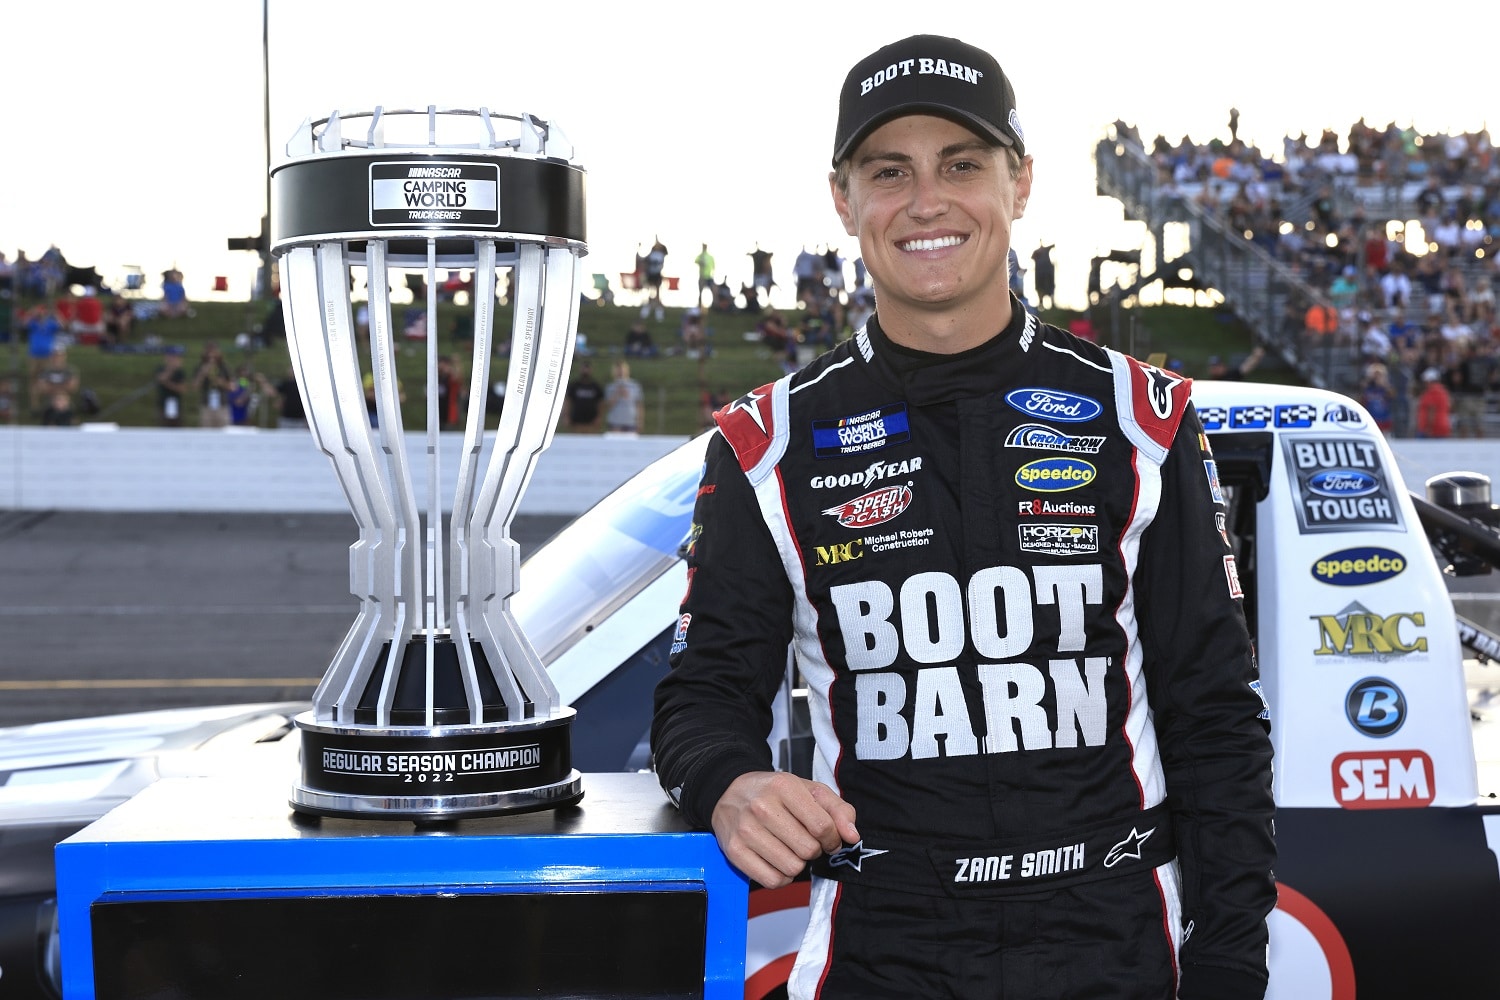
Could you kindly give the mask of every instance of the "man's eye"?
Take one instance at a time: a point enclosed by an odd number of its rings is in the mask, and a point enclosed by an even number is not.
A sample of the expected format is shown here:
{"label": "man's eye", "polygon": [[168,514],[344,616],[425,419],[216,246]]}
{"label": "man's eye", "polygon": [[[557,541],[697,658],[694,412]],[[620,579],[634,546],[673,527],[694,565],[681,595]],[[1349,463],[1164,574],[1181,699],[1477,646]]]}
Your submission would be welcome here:
{"label": "man's eye", "polygon": [[980,169],[980,165],[974,161],[965,160],[955,162],[950,169],[956,172],[968,172],[975,171]]}
{"label": "man's eye", "polygon": [[880,180],[897,178],[901,176],[901,172],[899,168],[893,167],[886,167],[880,169],[873,175],[875,179]]}

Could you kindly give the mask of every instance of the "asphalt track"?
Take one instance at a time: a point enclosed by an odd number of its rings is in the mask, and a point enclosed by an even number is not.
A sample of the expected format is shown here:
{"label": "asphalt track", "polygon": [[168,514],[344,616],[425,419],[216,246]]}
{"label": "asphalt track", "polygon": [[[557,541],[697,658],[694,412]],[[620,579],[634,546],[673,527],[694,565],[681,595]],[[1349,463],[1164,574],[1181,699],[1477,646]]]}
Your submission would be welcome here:
{"label": "asphalt track", "polygon": [[[0,511],[0,726],[182,706],[308,699],[356,614],[358,603],[349,593],[349,547],[359,536],[351,514],[148,514]],[[567,516],[521,516],[511,528],[524,558],[571,520]]]}
{"label": "asphalt track", "polygon": [[[0,511],[0,727],[170,707],[308,699],[358,610],[348,586],[348,547],[358,536],[350,514],[172,514]],[[1458,612],[1500,635],[1500,573],[1449,581]],[[525,557],[569,522],[569,516],[518,516],[511,530]]]}

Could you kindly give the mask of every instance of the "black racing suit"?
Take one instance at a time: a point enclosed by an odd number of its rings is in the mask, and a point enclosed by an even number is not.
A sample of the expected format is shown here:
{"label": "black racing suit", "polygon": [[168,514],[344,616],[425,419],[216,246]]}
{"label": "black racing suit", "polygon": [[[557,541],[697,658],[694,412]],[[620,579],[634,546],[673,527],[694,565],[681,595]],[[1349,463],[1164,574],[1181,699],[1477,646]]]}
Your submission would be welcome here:
{"label": "black racing suit", "polygon": [[1215,468],[1184,380],[1040,323],[1015,304],[1013,323],[989,342],[956,356],[929,355],[895,346],[872,319],[866,329],[799,372],[745,396],[718,414],[696,509],[687,588],[668,675],[658,687],[652,743],[661,783],[691,822],[705,829],[720,795],[739,774],[772,769],[766,739],[790,644],[809,695],[816,746],[813,774],[854,806],[862,841],[815,862],[811,918],[790,984],[791,996],[1118,997],[1261,998],[1266,984],[1267,915],[1274,905],[1270,740]]}

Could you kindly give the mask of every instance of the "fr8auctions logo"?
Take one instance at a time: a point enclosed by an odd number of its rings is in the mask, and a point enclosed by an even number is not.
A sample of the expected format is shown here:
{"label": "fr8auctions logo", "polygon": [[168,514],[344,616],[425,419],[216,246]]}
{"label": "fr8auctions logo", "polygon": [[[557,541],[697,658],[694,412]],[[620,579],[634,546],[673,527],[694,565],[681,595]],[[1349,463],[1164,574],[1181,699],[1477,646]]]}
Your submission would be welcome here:
{"label": "fr8auctions logo", "polygon": [[1333,790],[1338,804],[1345,809],[1380,809],[1426,807],[1434,800],[1435,782],[1431,758],[1424,752],[1415,750],[1352,752],[1338,755],[1332,762]]}

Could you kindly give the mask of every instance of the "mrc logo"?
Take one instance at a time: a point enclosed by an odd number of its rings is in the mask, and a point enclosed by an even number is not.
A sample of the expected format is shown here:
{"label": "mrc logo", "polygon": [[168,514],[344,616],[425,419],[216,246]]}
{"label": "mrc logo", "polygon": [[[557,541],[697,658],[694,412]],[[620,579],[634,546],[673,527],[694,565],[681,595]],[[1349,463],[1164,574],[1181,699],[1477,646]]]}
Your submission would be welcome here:
{"label": "mrc logo", "polygon": [[1354,601],[1336,614],[1309,616],[1318,628],[1318,644],[1313,653],[1317,656],[1366,656],[1384,660],[1413,653],[1428,652],[1428,639],[1418,630],[1425,626],[1425,613],[1417,612],[1380,615]]}
{"label": "mrc logo", "polygon": [[861,558],[863,554],[863,539],[854,539],[847,542],[815,546],[815,566],[835,565],[852,561]]}
{"label": "mrc logo", "polygon": [[1332,779],[1334,796],[1340,807],[1348,809],[1377,809],[1426,807],[1433,802],[1435,785],[1433,763],[1427,753],[1417,750],[1398,751],[1365,751],[1344,753],[1335,757],[1332,763]]}

